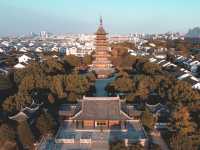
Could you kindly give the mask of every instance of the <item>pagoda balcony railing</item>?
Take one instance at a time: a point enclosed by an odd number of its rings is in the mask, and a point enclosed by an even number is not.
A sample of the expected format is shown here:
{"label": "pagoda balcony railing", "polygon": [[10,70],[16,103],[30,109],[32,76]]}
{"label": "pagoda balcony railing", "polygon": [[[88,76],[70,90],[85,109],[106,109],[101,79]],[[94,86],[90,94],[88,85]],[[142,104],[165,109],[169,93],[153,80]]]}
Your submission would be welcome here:
{"label": "pagoda balcony railing", "polygon": [[98,44],[94,44],[94,46],[99,47],[109,47],[109,44],[99,43]]}
{"label": "pagoda balcony railing", "polygon": [[107,35],[105,34],[97,34],[96,37],[107,37]]}
{"label": "pagoda balcony railing", "polygon": [[105,52],[96,52],[95,55],[100,56],[111,55],[109,53]]}
{"label": "pagoda balcony railing", "polygon": [[99,49],[96,49],[96,52],[108,52],[109,49],[107,48],[103,48]]}
{"label": "pagoda balcony railing", "polygon": [[99,64],[104,65],[111,64],[111,62],[109,61],[102,61],[100,62],[96,61],[98,62],[93,62],[93,65],[97,65],[98,67]]}
{"label": "pagoda balcony railing", "polygon": [[95,50],[98,51],[102,52],[100,51],[104,52],[107,51],[105,52],[109,51],[109,48],[107,46],[103,46],[99,47],[100,46],[97,47],[97,45]]}
{"label": "pagoda balcony railing", "polygon": [[109,49],[108,48],[102,49],[104,48],[100,49],[95,49],[96,52],[104,52],[108,53]]}
{"label": "pagoda balcony railing", "polygon": [[102,51],[104,50],[98,51],[100,50],[96,50],[96,53],[94,54],[99,55],[109,55],[108,51],[104,51],[106,50]]}
{"label": "pagoda balcony railing", "polygon": [[105,55],[109,54],[108,51],[104,50],[96,50],[96,53],[94,54],[100,55],[104,55],[105,53]]}
{"label": "pagoda balcony railing", "polygon": [[[95,44],[96,46],[96,48],[103,48],[101,47],[105,48],[105,46],[103,45]],[[106,45],[106,47],[107,47],[107,46]]]}
{"label": "pagoda balcony railing", "polygon": [[96,52],[108,52],[108,48],[106,46],[105,48],[97,49],[96,48]]}
{"label": "pagoda balcony railing", "polygon": [[99,61],[107,61],[109,59],[107,58],[97,58],[94,60]]}
{"label": "pagoda balcony railing", "polygon": [[108,38],[106,37],[96,37],[95,40],[106,40],[107,42]]}
{"label": "pagoda balcony railing", "polygon": [[101,55],[103,56],[98,55],[94,55],[94,58],[110,58],[112,56],[108,55]]}
{"label": "pagoda balcony railing", "polygon": [[108,41],[106,40],[96,40],[95,43],[108,43]]}
{"label": "pagoda balcony railing", "polygon": [[109,51],[98,51],[98,49],[95,53],[95,55],[103,56],[106,55],[111,55],[107,52]]}
{"label": "pagoda balcony railing", "polygon": [[108,43],[108,41],[106,40],[96,40],[95,43]]}
{"label": "pagoda balcony railing", "polygon": [[102,51],[100,50],[105,51],[106,50],[107,52],[108,48],[107,46],[96,46],[96,50],[98,50]]}
{"label": "pagoda balcony railing", "polygon": [[109,60],[94,60],[93,63],[99,63],[108,62],[112,62]]}
{"label": "pagoda balcony railing", "polygon": [[110,58],[112,56],[108,55],[94,55],[94,58]]}

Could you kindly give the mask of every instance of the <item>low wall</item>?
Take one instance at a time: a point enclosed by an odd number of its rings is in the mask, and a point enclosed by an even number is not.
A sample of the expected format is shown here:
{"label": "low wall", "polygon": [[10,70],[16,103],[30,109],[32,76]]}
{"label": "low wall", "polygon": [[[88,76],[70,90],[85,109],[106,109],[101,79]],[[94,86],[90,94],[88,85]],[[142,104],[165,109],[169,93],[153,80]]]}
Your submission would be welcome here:
{"label": "low wall", "polygon": [[73,144],[75,140],[73,139],[55,139],[55,143],[60,143],[61,144],[62,143],[67,144],[71,143],[69,144]]}

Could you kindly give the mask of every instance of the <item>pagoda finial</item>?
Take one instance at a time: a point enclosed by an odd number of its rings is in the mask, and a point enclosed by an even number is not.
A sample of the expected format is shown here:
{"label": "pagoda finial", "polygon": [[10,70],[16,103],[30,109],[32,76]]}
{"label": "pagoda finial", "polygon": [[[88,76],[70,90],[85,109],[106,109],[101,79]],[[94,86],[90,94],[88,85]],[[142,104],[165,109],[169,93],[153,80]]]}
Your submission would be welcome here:
{"label": "pagoda finial", "polygon": [[101,15],[100,18],[100,26],[103,26],[103,20]]}

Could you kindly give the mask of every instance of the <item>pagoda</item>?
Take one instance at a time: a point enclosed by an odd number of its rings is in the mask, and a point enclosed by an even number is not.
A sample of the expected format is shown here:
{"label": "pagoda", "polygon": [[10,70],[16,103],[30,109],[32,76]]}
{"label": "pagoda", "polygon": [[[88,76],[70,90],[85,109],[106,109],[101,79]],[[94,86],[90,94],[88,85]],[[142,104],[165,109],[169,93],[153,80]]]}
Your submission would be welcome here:
{"label": "pagoda", "polygon": [[108,43],[107,34],[103,27],[103,25],[102,16],[100,19],[100,25],[98,29],[95,34],[96,34],[96,39],[95,45],[96,43],[96,49],[94,57],[95,58],[92,64],[92,70],[94,70],[97,75],[97,78],[106,78],[110,76],[113,73],[114,69],[112,67],[111,61],[109,59],[110,55],[108,51],[109,50]]}

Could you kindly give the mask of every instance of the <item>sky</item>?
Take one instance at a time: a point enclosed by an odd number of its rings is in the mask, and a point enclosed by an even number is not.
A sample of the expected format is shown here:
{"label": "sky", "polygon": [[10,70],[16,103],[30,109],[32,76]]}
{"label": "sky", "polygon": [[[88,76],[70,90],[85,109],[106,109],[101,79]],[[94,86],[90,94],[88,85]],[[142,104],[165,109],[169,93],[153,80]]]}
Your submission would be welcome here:
{"label": "sky", "polygon": [[37,33],[41,31],[47,31],[53,33],[94,33],[98,27],[99,21],[99,16],[103,17],[104,26],[107,32],[114,34],[144,33],[162,33],[170,31],[173,32],[180,32],[185,33],[189,29],[200,25],[200,0],[0,0],[0,36],[15,35],[20,35],[32,32]]}

